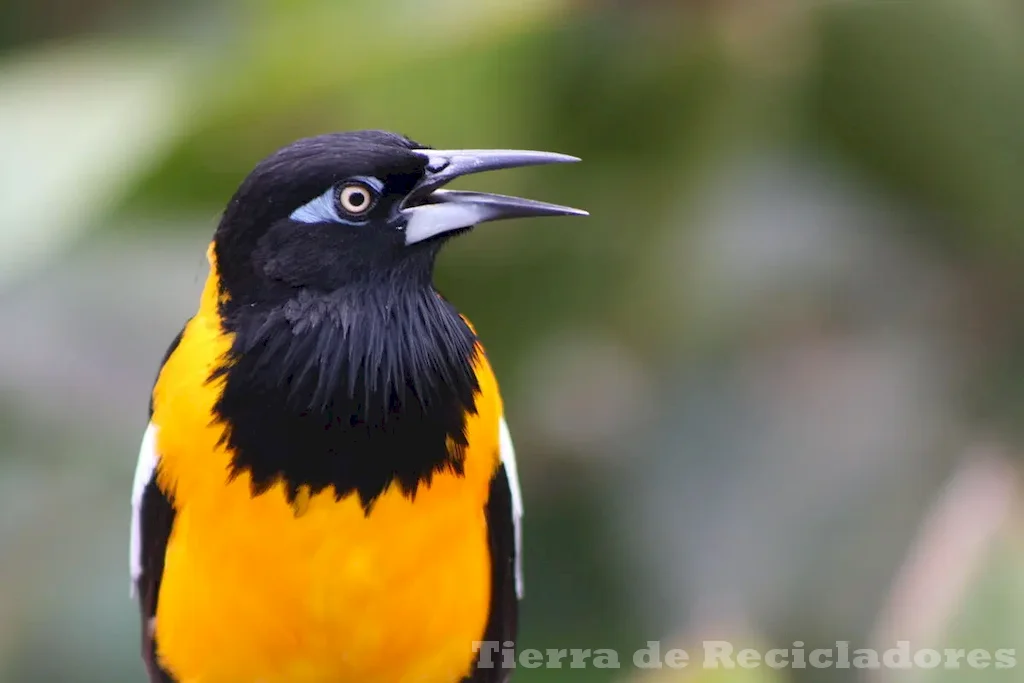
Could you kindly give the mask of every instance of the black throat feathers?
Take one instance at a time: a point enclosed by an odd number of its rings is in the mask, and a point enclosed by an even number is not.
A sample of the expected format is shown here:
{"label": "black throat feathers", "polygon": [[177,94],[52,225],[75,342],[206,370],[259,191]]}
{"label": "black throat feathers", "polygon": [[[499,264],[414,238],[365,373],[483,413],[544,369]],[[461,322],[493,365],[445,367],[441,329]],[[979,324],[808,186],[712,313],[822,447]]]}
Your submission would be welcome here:
{"label": "black throat feathers", "polygon": [[226,306],[222,316],[225,328],[236,336],[233,347],[211,379],[224,378],[223,394],[215,407],[216,417],[225,427],[223,441],[234,453],[231,476],[250,473],[255,496],[283,481],[290,503],[305,486],[312,495],[332,486],[337,499],[355,492],[368,513],[374,500],[389,486],[397,485],[405,496],[414,496],[420,483],[429,483],[435,473],[447,470],[462,475],[467,440],[465,425],[467,415],[476,413],[475,394],[480,390],[473,368],[477,348],[475,335],[455,309],[430,286],[354,287],[326,293],[298,290],[294,297],[271,306]]}

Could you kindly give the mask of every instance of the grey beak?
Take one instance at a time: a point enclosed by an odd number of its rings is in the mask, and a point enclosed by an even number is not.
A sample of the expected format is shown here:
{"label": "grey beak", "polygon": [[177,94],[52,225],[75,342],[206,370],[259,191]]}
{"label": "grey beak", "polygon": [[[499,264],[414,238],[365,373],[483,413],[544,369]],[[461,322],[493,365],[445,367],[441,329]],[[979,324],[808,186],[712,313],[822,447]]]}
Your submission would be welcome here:
{"label": "grey beak", "polygon": [[406,199],[401,211],[406,220],[406,244],[413,244],[447,232],[469,227],[484,222],[523,217],[568,215],[587,216],[587,212],[579,209],[515,197],[475,192],[438,190],[444,185],[460,176],[492,170],[557,163],[570,163],[580,161],[577,157],[556,153],[519,150],[424,150],[415,151],[428,159],[426,174]]}

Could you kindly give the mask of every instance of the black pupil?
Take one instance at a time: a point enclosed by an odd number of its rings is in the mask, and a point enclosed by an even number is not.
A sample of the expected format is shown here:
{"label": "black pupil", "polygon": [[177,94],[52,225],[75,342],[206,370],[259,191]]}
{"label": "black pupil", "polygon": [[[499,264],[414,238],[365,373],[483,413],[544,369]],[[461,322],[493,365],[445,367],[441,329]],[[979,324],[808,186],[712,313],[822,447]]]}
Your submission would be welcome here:
{"label": "black pupil", "polygon": [[367,202],[367,197],[365,192],[357,189],[350,192],[348,195],[349,202],[353,207],[358,208],[362,207]]}

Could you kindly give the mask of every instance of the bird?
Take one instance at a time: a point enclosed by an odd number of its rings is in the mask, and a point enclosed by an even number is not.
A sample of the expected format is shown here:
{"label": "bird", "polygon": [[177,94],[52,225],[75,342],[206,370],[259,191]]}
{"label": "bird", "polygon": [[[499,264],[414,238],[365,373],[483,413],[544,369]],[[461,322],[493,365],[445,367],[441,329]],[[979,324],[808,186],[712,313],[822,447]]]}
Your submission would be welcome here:
{"label": "bird", "polygon": [[588,215],[579,209],[510,196],[444,189],[455,178],[483,171],[580,161],[566,154],[508,149],[433,149],[394,132],[363,130],[306,137],[269,154],[244,178],[222,213],[206,252],[209,269],[196,311],[168,347],[154,382],[131,495],[130,574],[141,617],[141,655],[150,683],[502,683],[512,669],[479,666],[480,643],[513,644],[523,587],[521,558],[523,509],[514,451],[496,378],[474,327],[432,284],[435,261],[444,243],[486,221],[541,216]]}

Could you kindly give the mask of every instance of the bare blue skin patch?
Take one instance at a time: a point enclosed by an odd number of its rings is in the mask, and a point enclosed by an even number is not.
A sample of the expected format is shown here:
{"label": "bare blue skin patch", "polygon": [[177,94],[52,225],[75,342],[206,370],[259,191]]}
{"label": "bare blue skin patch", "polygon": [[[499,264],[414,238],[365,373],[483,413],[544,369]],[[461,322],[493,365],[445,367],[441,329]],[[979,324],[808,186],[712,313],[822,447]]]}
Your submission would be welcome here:
{"label": "bare blue skin patch", "polygon": [[309,224],[326,223],[339,223],[351,225],[361,225],[364,221],[339,216],[336,199],[339,188],[349,183],[356,182],[364,184],[375,191],[378,196],[382,193],[384,187],[382,182],[376,178],[368,177],[353,177],[340,184],[329,187],[324,193],[296,209],[290,215],[290,219],[297,222]]}

